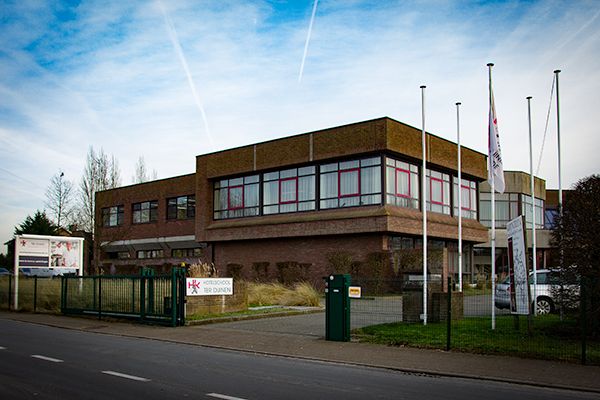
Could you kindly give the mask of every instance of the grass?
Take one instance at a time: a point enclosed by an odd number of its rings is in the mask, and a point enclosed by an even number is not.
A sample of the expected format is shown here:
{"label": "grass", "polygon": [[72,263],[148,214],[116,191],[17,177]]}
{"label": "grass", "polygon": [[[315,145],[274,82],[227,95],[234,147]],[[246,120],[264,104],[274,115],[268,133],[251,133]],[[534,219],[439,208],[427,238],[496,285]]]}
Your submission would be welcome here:
{"label": "grass", "polygon": [[248,303],[252,306],[279,305],[284,306],[298,306],[317,307],[321,306],[321,294],[315,290],[313,286],[305,282],[300,283],[291,288],[276,282],[268,283],[249,283],[248,288]]}
{"label": "grass", "polygon": [[[576,322],[572,320],[561,322],[559,316],[551,314],[536,316],[534,323],[534,333],[532,337],[528,335],[526,318],[520,317],[520,330],[515,330],[513,316],[496,316],[496,329],[491,329],[491,317],[467,318],[452,322],[451,333],[451,349],[474,353],[508,355],[532,358],[577,362],[581,362],[581,334]],[[446,322],[423,326],[419,324],[393,323],[364,327],[355,331],[362,342],[426,348],[446,348]],[[588,339],[586,358],[589,364],[600,365],[600,342]]]}

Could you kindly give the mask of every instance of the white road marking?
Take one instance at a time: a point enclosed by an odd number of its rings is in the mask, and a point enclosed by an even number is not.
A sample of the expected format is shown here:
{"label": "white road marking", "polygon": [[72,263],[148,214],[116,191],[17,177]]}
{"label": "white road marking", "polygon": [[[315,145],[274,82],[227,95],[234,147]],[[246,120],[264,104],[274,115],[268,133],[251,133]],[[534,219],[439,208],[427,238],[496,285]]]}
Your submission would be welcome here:
{"label": "white road marking", "polygon": [[147,382],[151,380],[146,378],[125,374],[121,373],[112,371],[101,371],[102,373],[118,377],[120,377],[133,380],[143,382]]}
{"label": "white road marking", "polygon": [[32,355],[31,357],[47,361],[58,363],[65,362],[62,360],[53,358],[40,355]]}
{"label": "white road marking", "polygon": [[7,348],[4,347],[0,346],[0,350],[3,350]]}
{"label": "white road marking", "polygon": [[235,397],[225,395],[221,394],[214,393],[210,393],[206,395],[208,396],[226,400],[246,400],[246,399]]}

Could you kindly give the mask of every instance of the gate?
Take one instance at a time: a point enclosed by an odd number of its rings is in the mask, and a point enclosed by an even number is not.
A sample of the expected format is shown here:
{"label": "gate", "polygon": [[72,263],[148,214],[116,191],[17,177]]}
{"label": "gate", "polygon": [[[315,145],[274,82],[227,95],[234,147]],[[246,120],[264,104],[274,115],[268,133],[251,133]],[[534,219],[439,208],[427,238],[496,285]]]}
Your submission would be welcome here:
{"label": "gate", "polygon": [[97,315],[99,319],[103,316],[108,316],[137,319],[142,323],[155,323],[174,327],[185,325],[185,270],[181,268],[173,268],[171,275],[154,275],[153,269],[142,269],[142,274],[133,276],[63,276],[61,284],[61,310],[63,314]]}

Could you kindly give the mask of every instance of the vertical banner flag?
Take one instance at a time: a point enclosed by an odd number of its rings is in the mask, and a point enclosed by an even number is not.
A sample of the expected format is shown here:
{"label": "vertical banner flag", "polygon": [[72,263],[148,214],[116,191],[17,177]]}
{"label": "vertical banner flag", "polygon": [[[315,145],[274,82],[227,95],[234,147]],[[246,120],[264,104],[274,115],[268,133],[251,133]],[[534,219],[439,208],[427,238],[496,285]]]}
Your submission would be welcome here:
{"label": "vertical banner flag", "polygon": [[492,179],[494,179],[495,190],[500,193],[504,193],[505,188],[504,175],[501,151],[499,139],[499,134],[495,109],[494,102],[493,92],[490,86],[490,99],[489,122],[489,146],[488,169],[488,180],[491,186],[492,184]]}

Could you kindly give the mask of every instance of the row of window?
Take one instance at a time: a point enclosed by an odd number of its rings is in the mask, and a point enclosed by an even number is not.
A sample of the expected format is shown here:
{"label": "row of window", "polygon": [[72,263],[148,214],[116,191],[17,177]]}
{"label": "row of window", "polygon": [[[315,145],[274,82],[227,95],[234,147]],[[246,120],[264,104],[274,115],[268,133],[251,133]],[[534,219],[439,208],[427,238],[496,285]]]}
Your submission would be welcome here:
{"label": "row of window", "polygon": [[[176,258],[179,257],[202,257],[202,248],[190,248],[188,249],[173,249],[171,252],[171,256]],[[140,250],[136,252],[136,258],[164,258],[164,250],[159,249],[157,250]],[[109,258],[114,259],[127,259],[131,258],[130,252],[123,251],[125,252],[120,252],[108,253]]]}
{"label": "row of window", "polygon": [[[214,220],[223,219],[348,207],[366,205],[383,204],[383,182],[385,182],[385,203],[420,210],[420,193],[419,168],[409,163],[385,157],[385,178],[382,172],[382,156],[362,159],[289,169],[219,181],[214,183]],[[426,202],[428,211],[449,215],[453,214],[458,216],[458,180],[447,174],[431,170],[426,170],[427,196]],[[477,186],[475,182],[463,179],[460,186],[462,193],[461,210],[465,218],[477,219]],[[449,193],[452,182],[454,186],[453,196]]]}
{"label": "row of window", "polygon": [[[532,225],[534,208],[532,205],[531,196],[515,193],[505,193],[503,194],[495,194],[495,214],[496,228],[505,228],[510,221],[520,215],[525,215],[526,229],[531,229]],[[481,208],[480,221],[485,226],[491,229],[491,193],[480,193]],[[535,198],[535,227],[543,230],[545,226],[545,203],[543,199]]]}
{"label": "row of window", "polygon": [[[167,220],[171,220],[186,219],[195,217],[195,195],[188,195],[175,198],[169,198],[166,203],[167,211]],[[158,221],[158,200],[149,201],[132,204],[132,220],[133,224],[138,224]],[[124,206],[117,206],[102,208],[102,226],[122,226],[124,223]]]}

